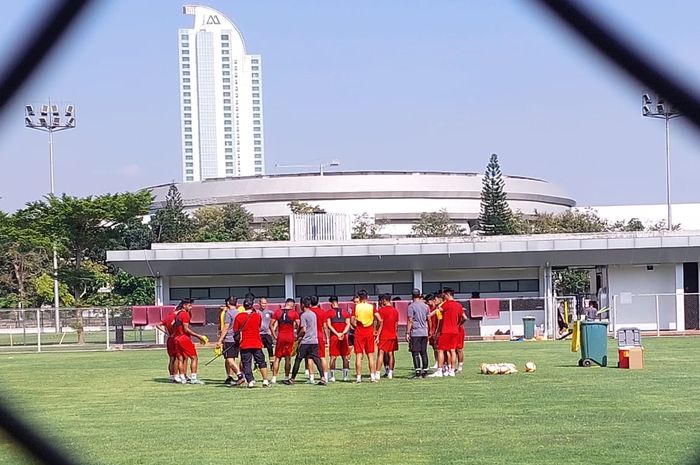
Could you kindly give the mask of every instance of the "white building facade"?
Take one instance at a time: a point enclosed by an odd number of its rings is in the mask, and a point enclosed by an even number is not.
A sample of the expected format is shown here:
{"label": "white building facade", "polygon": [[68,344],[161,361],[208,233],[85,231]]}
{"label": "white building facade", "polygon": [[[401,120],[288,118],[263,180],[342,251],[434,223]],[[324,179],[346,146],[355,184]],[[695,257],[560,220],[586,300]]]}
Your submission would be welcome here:
{"label": "white building facade", "polygon": [[245,44],[241,33],[231,21],[218,11],[204,6],[186,5],[183,9],[184,14],[194,16],[194,27],[190,29],[179,29],[178,36],[183,181],[190,182],[214,178],[260,175],[264,173],[264,151],[262,89],[262,65],[260,56],[246,54]]}

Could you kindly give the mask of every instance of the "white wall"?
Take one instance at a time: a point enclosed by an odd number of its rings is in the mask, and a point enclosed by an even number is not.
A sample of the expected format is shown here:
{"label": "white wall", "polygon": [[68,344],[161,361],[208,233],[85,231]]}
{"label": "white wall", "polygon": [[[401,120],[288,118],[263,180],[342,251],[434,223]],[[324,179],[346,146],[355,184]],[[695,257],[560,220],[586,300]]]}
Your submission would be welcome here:
{"label": "white wall", "polygon": [[[663,265],[653,265],[653,270],[647,270],[647,266],[612,265],[608,267],[609,290],[612,304],[612,296],[616,296],[616,327],[630,326],[639,328],[643,330],[656,330],[656,297],[649,294],[668,294],[659,297],[659,323],[662,330],[676,330],[676,276],[674,264],[665,264]],[[622,303],[620,293],[631,293],[631,303]]]}

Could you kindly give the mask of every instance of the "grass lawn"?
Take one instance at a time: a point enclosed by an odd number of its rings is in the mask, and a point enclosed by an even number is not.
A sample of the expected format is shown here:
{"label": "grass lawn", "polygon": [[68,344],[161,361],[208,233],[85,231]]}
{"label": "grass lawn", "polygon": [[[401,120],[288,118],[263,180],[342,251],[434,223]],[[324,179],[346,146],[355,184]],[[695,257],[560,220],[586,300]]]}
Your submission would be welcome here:
{"label": "grass lawn", "polygon": [[[645,338],[646,368],[636,371],[607,368],[579,368],[567,342],[488,342],[466,344],[466,373],[450,379],[407,380],[411,361],[404,345],[399,353],[396,379],[374,385],[337,383],[328,387],[298,385],[249,390],[224,387],[220,361],[199,370],[205,386],[183,386],[167,384],[164,350],[46,354],[0,354],[2,397],[85,464],[277,464],[311,464],[323,462],[345,464],[508,464],[613,463],[636,464],[689,463],[700,441],[700,338]],[[478,373],[479,362],[511,361],[521,366],[530,359],[539,366],[535,374],[488,376]],[[0,464],[23,463],[14,447],[0,435]],[[611,340],[609,360],[617,361],[616,346]],[[212,350],[201,350],[202,362],[209,360]]]}

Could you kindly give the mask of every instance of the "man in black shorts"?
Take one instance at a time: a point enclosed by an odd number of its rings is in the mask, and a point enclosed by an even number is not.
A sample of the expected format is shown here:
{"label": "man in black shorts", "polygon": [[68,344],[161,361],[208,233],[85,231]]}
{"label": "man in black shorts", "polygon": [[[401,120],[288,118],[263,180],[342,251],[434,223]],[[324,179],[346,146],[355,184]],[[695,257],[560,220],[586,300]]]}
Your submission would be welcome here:
{"label": "man in black shorts", "polygon": [[223,356],[225,360],[227,375],[225,384],[229,385],[242,384],[245,380],[237,364],[235,359],[239,357],[240,347],[234,341],[233,322],[240,311],[236,306],[236,297],[229,297],[226,301],[226,306],[222,316],[223,324],[219,338],[216,345],[217,349],[223,347]]}
{"label": "man in black shorts", "polygon": [[266,297],[261,297],[259,300],[259,310],[262,320],[260,332],[261,339],[264,347],[267,351],[269,360],[272,361],[274,354],[274,340],[271,333],[270,326],[274,312],[268,308],[268,303]]}

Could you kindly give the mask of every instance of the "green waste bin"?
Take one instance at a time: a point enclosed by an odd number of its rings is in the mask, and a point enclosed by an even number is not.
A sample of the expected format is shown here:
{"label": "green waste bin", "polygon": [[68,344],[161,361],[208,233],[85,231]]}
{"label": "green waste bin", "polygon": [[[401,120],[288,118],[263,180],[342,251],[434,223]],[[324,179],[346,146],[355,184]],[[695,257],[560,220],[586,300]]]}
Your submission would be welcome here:
{"label": "green waste bin", "polygon": [[581,359],[579,361],[579,366],[583,366],[588,367],[594,364],[601,366],[607,366],[607,351],[608,333],[607,329],[608,325],[608,321],[581,321],[580,326],[581,333],[580,340]]}
{"label": "green waste bin", "polygon": [[524,339],[535,339],[535,317],[531,316],[526,316],[522,318],[523,322],[524,334]]}

